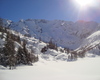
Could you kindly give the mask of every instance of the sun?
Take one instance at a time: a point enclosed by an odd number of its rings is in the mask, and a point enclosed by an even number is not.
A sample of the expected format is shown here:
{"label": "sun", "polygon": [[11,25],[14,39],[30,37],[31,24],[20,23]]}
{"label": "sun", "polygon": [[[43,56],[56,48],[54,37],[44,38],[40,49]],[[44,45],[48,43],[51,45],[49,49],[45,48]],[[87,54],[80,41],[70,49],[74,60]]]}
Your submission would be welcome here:
{"label": "sun", "polygon": [[88,7],[93,5],[93,0],[76,0],[74,1],[82,7]]}

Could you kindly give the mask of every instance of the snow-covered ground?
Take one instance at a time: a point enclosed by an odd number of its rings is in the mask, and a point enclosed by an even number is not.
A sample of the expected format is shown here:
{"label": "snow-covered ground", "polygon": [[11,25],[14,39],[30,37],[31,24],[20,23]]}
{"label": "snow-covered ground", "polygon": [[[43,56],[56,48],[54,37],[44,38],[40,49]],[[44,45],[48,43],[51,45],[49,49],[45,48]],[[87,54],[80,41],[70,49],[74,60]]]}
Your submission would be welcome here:
{"label": "snow-covered ground", "polygon": [[92,58],[89,58],[79,59],[76,61],[71,62],[61,61],[46,61],[42,59],[40,59],[40,61],[34,64],[32,65],[34,66],[21,66],[16,68],[18,69],[12,70],[4,69],[0,69],[0,80],[100,80],[100,57],[96,57]]}

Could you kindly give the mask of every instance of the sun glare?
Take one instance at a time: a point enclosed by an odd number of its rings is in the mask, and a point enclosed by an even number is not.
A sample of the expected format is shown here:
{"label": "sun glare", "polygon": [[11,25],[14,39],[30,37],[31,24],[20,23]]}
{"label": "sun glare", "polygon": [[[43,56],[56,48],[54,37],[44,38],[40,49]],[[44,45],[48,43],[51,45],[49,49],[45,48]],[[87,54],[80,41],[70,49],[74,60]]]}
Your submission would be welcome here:
{"label": "sun glare", "polygon": [[94,5],[93,4],[93,0],[76,0],[74,1],[82,7],[86,7]]}

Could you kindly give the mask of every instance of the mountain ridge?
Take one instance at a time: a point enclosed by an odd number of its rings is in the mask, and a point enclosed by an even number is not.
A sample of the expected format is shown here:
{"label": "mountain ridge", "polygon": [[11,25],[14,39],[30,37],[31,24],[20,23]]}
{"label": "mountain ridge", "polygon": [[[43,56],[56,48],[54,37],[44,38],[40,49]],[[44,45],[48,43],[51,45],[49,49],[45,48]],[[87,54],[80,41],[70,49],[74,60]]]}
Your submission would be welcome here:
{"label": "mountain ridge", "polygon": [[99,23],[97,23],[93,21],[88,22],[86,21],[80,21],[82,20],[75,22],[70,21],[58,20],[51,20],[37,19],[33,19],[21,20],[18,22],[14,22],[10,20],[2,19],[3,26],[10,27],[10,28],[19,32],[25,35],[31,36],[41,40],[45,42],[49,42],[51,40],[56,44],[59,46],[68,48],[73,49],[74,49],[78,48],[85,38],[92,34],[94,32],[100,30],[100,26]]}

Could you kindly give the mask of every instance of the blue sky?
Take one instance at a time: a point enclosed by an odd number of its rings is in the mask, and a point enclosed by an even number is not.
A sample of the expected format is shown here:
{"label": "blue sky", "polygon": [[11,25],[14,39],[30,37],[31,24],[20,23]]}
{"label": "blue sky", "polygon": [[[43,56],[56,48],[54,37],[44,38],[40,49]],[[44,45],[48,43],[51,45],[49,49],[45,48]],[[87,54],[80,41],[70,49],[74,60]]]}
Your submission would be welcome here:
{"label": "blue sky", "polygon": [[9,19],[15,21],[19,21],[21,19],[29,19],[27,18],[35,19],[39,19],[54,20],[56,19],[61,20],[72,21],[83,20],[87,20],[100,22],[100,10],[99,8],[93,9],[95,8],[90,8],[86,11],[80,11],[80,10],[79,6],[72,2],[74,1],[70,0],[0,0],[0,17],[2,18]]}

